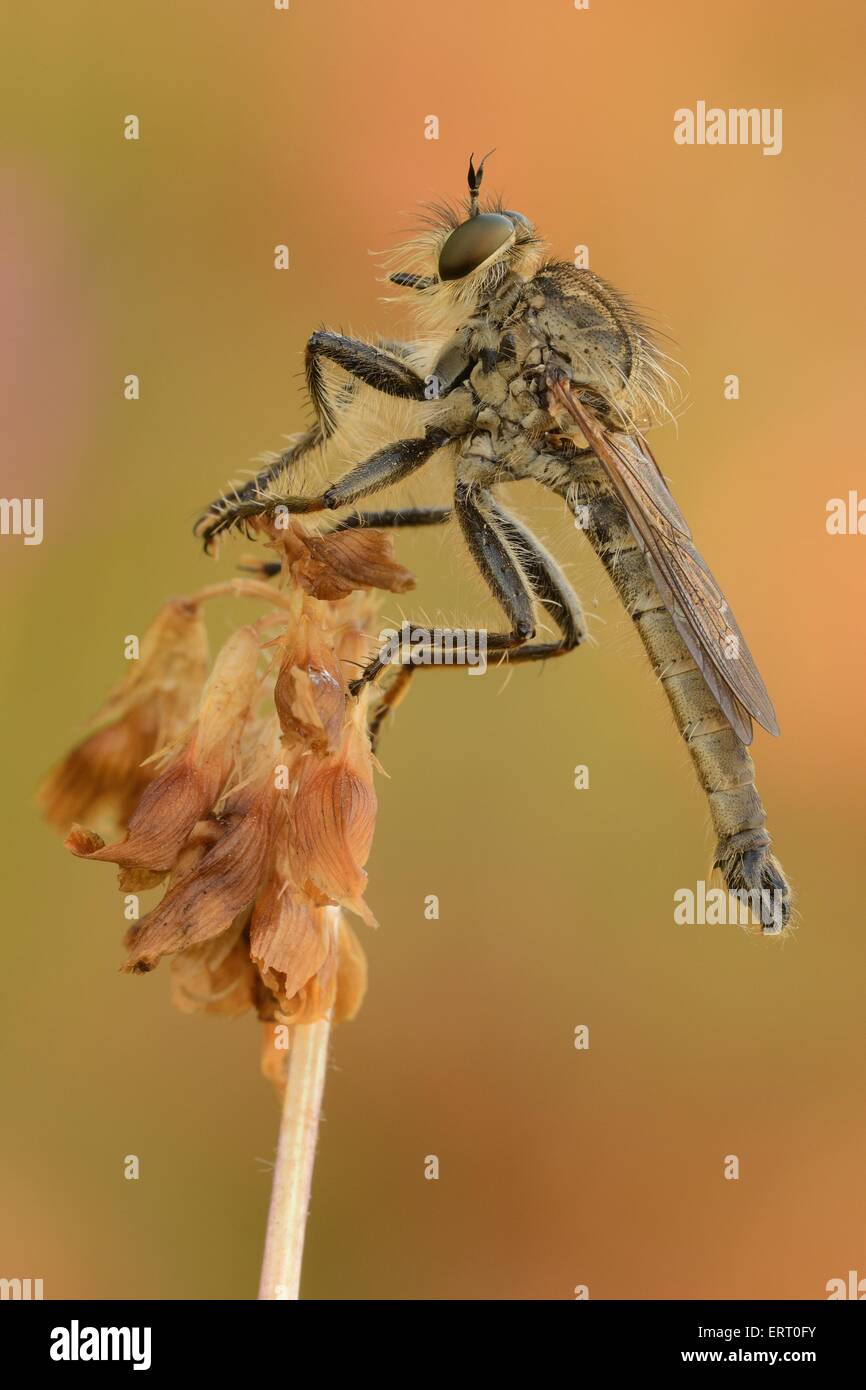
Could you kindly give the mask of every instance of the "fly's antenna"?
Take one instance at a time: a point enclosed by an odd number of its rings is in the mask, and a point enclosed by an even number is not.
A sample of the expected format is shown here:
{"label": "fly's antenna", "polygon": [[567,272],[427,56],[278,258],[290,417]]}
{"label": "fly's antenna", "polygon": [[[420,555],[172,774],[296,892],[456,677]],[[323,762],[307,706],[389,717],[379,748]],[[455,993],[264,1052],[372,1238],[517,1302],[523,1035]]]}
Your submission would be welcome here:
{"label": "fly's antenna", "polygon": [[491,149],[481,160],[476,171],[473,162],[474,155],[470,154],[468,177],[468,185],[470,193],[470,217],[475,217],[478,213],[479,192],[482,180],[485,161],[494,153],[496,149]]}

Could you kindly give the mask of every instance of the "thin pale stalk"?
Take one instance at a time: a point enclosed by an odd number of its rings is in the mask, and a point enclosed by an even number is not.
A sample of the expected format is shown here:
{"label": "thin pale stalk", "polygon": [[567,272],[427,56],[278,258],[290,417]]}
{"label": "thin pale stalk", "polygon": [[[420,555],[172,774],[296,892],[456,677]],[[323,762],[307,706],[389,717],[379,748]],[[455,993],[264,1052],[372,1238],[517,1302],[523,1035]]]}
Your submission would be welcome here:
{"label": "thin pale stalk", "polygon": [[250,578],[234,578],[229,580],[210,585],[190,596],[190,602],[198,604],[222,597],[246,597],[266,601],[283,608],[293,611],[295,605],[291,595],[270,586],[265,582]]}
{"label": "thin pale stalk", "polygon": [[[259,1300],[299,1300],[303,1251],[324,1087],[331,1022],[328,1017],[314,1023],[295,1026],[292,1031],[287,1082],[284,1096],[259,1292]],[[328,908],[328,926],[335,936],[339,929],[339,908]]]}

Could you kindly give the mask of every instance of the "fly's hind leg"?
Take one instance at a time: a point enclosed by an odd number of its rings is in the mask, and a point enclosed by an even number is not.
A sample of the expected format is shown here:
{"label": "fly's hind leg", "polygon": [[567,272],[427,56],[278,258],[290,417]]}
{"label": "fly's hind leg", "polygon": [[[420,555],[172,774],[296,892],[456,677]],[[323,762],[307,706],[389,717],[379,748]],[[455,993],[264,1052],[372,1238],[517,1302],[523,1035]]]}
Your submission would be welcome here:
{"label": "fly's hind leg", "polygon": [[534,595],[542,604],[563,635],[558,642],[524,645],[508,655],[508,662],[544,659],[548,656],[564,654],[578,646],[586,637],[585,621],[579,600],[557,562],[547,551],[535,535],[495,499],[491,498],[489,503],[492,513],[511,545],[531,586]]}
{"label": "fly's hind leg", "polygon": [[[476,630],[462,632],[462,649],[453,651],[453,633],[406,623],[401,634],[398,654],[386,645],[350,686],[351,693],[356,694],[394,660],[405,661],[404,638],[407,630],[411,633],[413,666],[462,664],[468,652],[499,652],[508,660],[544,660],[573,650],[584,639],[585,631],[579,603],[558,565],[535,537],[494,499],[489,489],[459,483],[455,495],[455,512],[471,553],[490,590],[512,624],[509,632],[483,634]],[[534,601],[541,601],[562,632],[561,640],[535,644]]]}
{"label": "fly's hind leg", "polygon": [[371,751],[376,752],[383,725],[405,697],[415,667],[406,665],[400,667],[383,692],[380,701],[374,708],[368,721],[368,729]]}
{"label": "fly's hind leg", "polygon": [[[344,518],[331,529],[331,533],[357,529],[397,529],[441,525],[450,520],[453,510],[449,507],[419,507],[411,508],[356,512]],[[371,750],[375,753],[383,725],[405,697],[415,667],[403,664],[383,692],[368,721],[368,728]],[[268,567],[272,573],[279,571],[281,567],[278,561],[275,568]]]}
{"label": "fly's hind leg", "polygon": [[[486,490],[478,490],[476,495],[467,484],[458,484],[455,494],[455,512],[467,543],[493,594],[511,622],[511,632],[486,634],[486,650],[505,651],[529,641],[535,633],[532,592],[504,536],[484,506],[484,500],[490,496]],[[363,687],[375,680],[386,667],[396,661],[400,665],[405,659],[404,645],[407,632],[411,635],[413,665],[441,661],[445,653],[445,644],[453,634],[429,629],[426,625],[405,623],[399,637],[398,650],[387,644],[365,668],[360,677],[350,683],[350,693],[358,694]],[[449,645],[450,661],[465,659],[471,643],[477,643],[480,635],[477,630],[463,632],[463,646],[456,654]]]}

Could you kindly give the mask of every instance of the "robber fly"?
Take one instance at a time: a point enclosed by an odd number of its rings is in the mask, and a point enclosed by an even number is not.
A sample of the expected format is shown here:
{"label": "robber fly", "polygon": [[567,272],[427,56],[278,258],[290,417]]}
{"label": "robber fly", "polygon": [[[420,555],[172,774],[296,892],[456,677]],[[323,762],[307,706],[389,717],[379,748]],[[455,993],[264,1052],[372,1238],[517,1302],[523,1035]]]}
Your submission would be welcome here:
{"label": "robber fly", "polygon": [[[718,839],[714,863],[731,891],[775,906],[760,918],[766,930],[778,930],[790,916],[790,890],[771,847],[749,753],[753,719],[772,734],[779,733],[772,703],[724,596],[700,556],[642,432],[659,415],[668,379],[664,356],[636,313],[616,290],[588,270],[550,259],[530,220],[498,202],[480,205],[484,163],[469,162],[469,197],[460,207],[434,206],[423,233],[400,249],[388,279],[412,293],[421,331],[417,342],[371,344],[326,331],[314,332],[306,346],[306,384],[316,417],[311,427],[245,485],[216,500],[196,525],[208,548],[220,533],[281,509],[302,514],[344,509],[408,477],[438,453],[450,457],[455,475],[453,507],[349,512],[337,528],[436,525],[455,517],[470,552],[508,622],[501,632],[487,634],[487,649],[513,664],[551,659],[579,647],[587,635],[580,603],[555,559],[497,496],[498,483],[531,479],[558,494],[574,513],[630,615],[669,701],[705,793]],[[336,435],[354,392],[363,389],[415,404],[411,434],[381,446],[315,497],[290,491],[300,460]],[[536,640],[537,608],[545,609],[559,632],[556,640]],[[350,687],[354,693],[379,675],[386,662],[381,652]],[[431,662],[443,634],[412,623],[414,640],[422,629]],[[417,666],[401,666],[394,691]]]}

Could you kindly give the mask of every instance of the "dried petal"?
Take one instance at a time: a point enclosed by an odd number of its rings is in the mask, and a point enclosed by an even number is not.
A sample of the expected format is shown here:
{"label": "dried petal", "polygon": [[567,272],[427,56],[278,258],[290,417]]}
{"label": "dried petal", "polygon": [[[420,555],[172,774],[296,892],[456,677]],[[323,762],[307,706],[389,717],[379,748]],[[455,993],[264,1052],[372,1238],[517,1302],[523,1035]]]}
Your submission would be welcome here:
{"label": "dried petal", "polygon": [[157,749],[175,740],[191,720],[207,669],[207,636],[198,605],[182,598],[165,604],[141,640],[139,656],[118,686],[111,692],[91,725],[91,732],[48,775],[39,793],[39,804],[47,820],[65,831],[72,821],[90,817],[107,807],[121,825],[125,825],[145,786],[154,778],[156,769],[142,765]]}
{"label": "dried petal", "polygon": [[67,844],[72,852],[89,859],[114,862],[127,868],[143,868],[165,873],[172,865],[194,825],[213,807],[237,758],[239,742],[256,685],[256,667],[260,645],[253,630],[247,626],[234,634],[221,650],[202,697],[199,715],[184,747],[159,777],[147,788],[129,823],[128,835],[121,841],[83,854],[76,842]]}
{"label": "dried petal", "polygon": [[411,573],[393,558],[393,538],[389,533],[375,529],[355,528],[318,536],[310,533],[304,539],[310,557],[293,565],[293,573],[298,582],[315,598],[327,600],[340,600],[356,589],[376,588],[402,594],[415,587],[415,580]]}
{"label": "dried petal", "polygon": [[274,701],[284,737],[291,742],[300,742],[320,753],[326,752],[336,744],[345,719],[346,690],[339,663],[332,646],[323,639],[320,626],[313,621],[308,611],[300,613],[286,637],[274,691]]}
{"label": "dried petal", "polygon": [[124,893],[138,893],[150,890],[159,885],[166,876],[166,871],[155,871],[145,868],[124,867],[119,869],[118,876],[118,886],[120,891]]}
{"label": "dried petal", "polygon": [[330,924],[323,920],[326,948],[324,960],[318,970],[292,998],[278,1001],[278,1018],[293,1025],[312,1023],[331,1014],[336,994],[338,958],[337,945]]}
{"label": "dried petal", "polygon": [[216,796],[216,789],[211,789],[202,771],[191,767],[183,760],[172,766],[148,787],[130,820],[128,834],[122,841],[109,845],[102,843],[92,851],[85,849],[80,838],[67,837],[66,845],[76,856],[104,862],[112,862],[129,869],[143,869],[156,872],[158,880],[170,868],[180,848],[194,825],[211,806]]}
{"label": "dried petal", "polygon": [[367,964],[366,957],[358,937],[348,922],[341,918],[338,948],[339,952],[335,999],[333,1007],[333,1023],[353,1020],[359,1011],[366,992],[367,982]]}
{"label": "dried petal", "polygon": [[252,903],[268,865],[278,799],[272,776],[268,776],[239,803],[237,817],[223,836],[204,855],[198,865],[170,888],[158,906],[132,927],[126,936],[131,955],[122,969],[139,972],[153,968],[160,957],[201,943],[226,930],[236,916]]}
{"label": "dried petal", "polygon": [[151,717],[135,714],[123,721],[95,732],[77,746],[48,774],[38,794],[38,804],[47,821],[64,831],[72,822],[98,814],[104,807],[109,807],[120,825],[126,823],[144,788],[154,775],[153,769],[140,766],[154,751],[156,737],[155,724]]}
{"label": "dried petal", "polygon": [[357,714],[347,726],[339,753],[321,760],[310,758],[303,761],[290,816],[290,854],[292,878],[318,902],[327,901],[341,903],[369,922],[373,921],[362,897],[368,879],[363,867],[369,855],[375,823],[377,801],[372,782],[372,762],[365,725],[362,730]]}
{"label": "dried petal", "polygon": [[200,709],[190,746],[190,754],[192,762],[204,764],[216,761],[227,775],[235,755],[238,735],[247,717],[256,685],[256,667],[259,651],[259,642],[255,629],[248,626],[237,630],[226,642],[220,652],[202,695]]}
{"label": "dried petal", "polygon": [[68,833],[64,843],[66,848],[78,857],[86,857],[98,851],[105,843],[100,835],[77,824],[73,824]]}
{"label": "dried petal", "polygon": [[244,913],[237,918],[227,931],[213,939],[191,948],[174,957],[171,963],[172,1001],[178,1009],[186,1013],[199,1012],[236,1017],[255,1005],[256,993],[256,974],[244,935],[248,914]]}
{"label": "dried petal", "polygon": [[323,911],[314,907],[286,882],[276,878],[267,884],[257,900],[253,913],[250,934],[250,952],[266,986],[275,996],[281,1008],[288,1007],[288,1003],[320,969],[327,957],[329,938]]}

